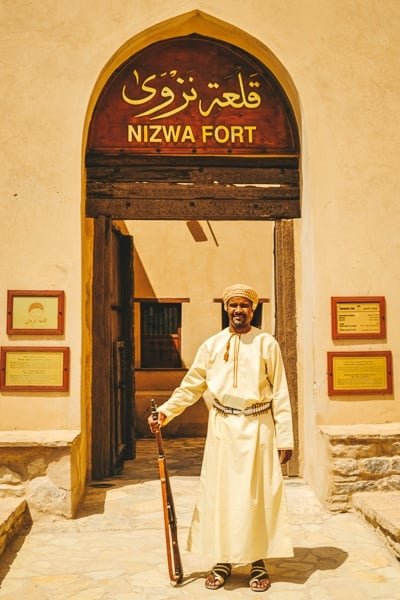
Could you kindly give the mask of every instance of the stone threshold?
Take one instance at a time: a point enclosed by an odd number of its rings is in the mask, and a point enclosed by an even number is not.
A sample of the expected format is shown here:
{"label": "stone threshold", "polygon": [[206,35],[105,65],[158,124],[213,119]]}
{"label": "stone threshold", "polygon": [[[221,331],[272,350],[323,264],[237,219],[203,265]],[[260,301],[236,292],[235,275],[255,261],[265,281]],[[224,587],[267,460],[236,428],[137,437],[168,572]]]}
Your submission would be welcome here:
{"label": "stone threshold", "polygon": [[390,422],[392,423],[372,424],[333,425],[320,425],[319,430],[333,440],[347,440],[352,438],[363,439],[372,439],[384,437],[400,436],[400,422]]}
{"label": "stone threshold", "polygon": [[384,540],[389,548],[400,561],[400,491],[394,491],[392,492],[359,492],[352,495],[352,503],[355,510]]}
{"label": "stone threshold", "polygon": [[32,447],[36,446],[53,447],[65,447],[70,446],[79,435],[81,431],[77,430],[0,430],[0,447]]}

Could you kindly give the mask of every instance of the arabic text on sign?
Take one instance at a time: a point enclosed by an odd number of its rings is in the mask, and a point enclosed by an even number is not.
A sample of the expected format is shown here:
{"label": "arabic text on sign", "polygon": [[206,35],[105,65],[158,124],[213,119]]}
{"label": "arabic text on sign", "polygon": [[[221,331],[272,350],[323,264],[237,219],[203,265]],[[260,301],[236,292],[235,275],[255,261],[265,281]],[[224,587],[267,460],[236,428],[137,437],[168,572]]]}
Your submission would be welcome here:
{"label": "arabic text on sign", "polygon": [[[122,98],[128,105],[140,107],[151,103],[150,107],[133,115],[136,118],[148,117],[152,120],[171,117],[185,110],[191,103],[195,103],[199,113],[203,117],[207,117],[214,111],[226,108],[254,110],[261,105],[261,97],[256,90],[260,87],[257,73],[251,74],[247,85],[247,90],[241,71],[236,74],[237,91],[225,91],[219,93],[220,84],[216,82],[208,82],[208,90],[215,90],[216,94],[207,104],[205,99],[200,97],[199,93],[194,85],[194,79],[191,75],[186,80],[181,77],[176,77],[178,71],[172,70],[161,74],[158,79],[169,78],[168,85],[162,85],[161,90],[156,74],[150,74],[140,85],[140,76],[138,71],[134,68],[133,73],[134,84],[138,89],[138,97],[132,97],[128,95],[126,83],[122,88]],[[152,106],[154,99],[159,101]],[[182,88],[186,82],[188,85]]]}

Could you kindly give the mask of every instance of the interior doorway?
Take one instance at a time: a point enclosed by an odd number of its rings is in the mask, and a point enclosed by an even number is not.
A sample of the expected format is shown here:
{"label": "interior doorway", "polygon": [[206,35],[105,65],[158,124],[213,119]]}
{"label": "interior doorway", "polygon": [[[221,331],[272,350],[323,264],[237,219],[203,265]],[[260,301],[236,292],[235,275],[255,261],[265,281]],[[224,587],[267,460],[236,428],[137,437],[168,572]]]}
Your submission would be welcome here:
{"label": "interior doorway", "polygon": [[[145,263],[134,261],[133,247],[134,235],[142,223],[136,221],[136,227],[131,227],[129,221],[122,227],[110,219],[98,217],[95,222],[93,297],[93,360],[92,479],[100,479],[120,473],[124,460],[135,457],[135,439],[148,412],[149,394],[163,399],[182,379],[191,360],[182,359],[182,339],[187,345],[188,335],[182,332],[182,325],[190,329],[190,346],[186,349],[188,357],[193,356],[196,347],[206,337],[223,327],[220,298],[213,296],[199,309],[199,300],[191,282],[187,283],[193,294],[177,297],[183,288],[173,298],[162,292],[159,280],[154,287],[146,278],[139,290],[135,291],[133,265],[148,276]],[[252,262],[260,282],[268,280],[269,290],[261,296],[261,326],[275,335],[281,347],[286,367],[294,417],[295,441],[298,439],[296,326],[293,224],[290,220],[268,223],[268,234],[261,235],[247,246],[247,250],[257,248],[260,254],[255,261],[253,250],[248,255],[244,246],[243,263]],[[142,363],[141,323],[143,318],[139,309],[152,303],[170,308],[179,304],[181,320],[179,351],[175,356],[179,364],[148,367],[146,355]],[[207,412],[202,405],[187,429],[181,428],[183,435],[193,435],[191,428],[196,427],[196,435],[205,433]],[[165,247],[165,240],[161,238],[158,250],[150,247],[150,253],[166,275],[164,282],[169,280],[170,264],[160,250]],[[205,301],[207,296],[203,270],[191,262],[194,275],[198,280],[198,292]],[[287,475],[298,476],[298,454],[296,451],[287,468]],[[234,238],[242,231],[239,222],[223,223],[225,232],[230,228]],[[200,310],[202,316],[196,339],[195,322]],[[191,308],[182,323],[182,308],[191,304]],[[168,228],[168,222],[154,222],[154,228]],[[180,240],[181,260],[192,260],[183,251]],[[179,268],[171,272],[171,276],[179,278]],[[243,265],[237,261],[236,267],[241,271]],[[135,387],[135,368],[138,382]],[[220,271],[220,278],[228,276]],[[221,291],[222,286],[212,286]]]}
{"label": "interior doorway", "polygon": [[[207,338],[228,325],[226,313],[223,308],[221,294],[224,287],[235,281],[244,281],[254,286],[259,292],[260,301],[253,319],[253,325],[273,334],[278,338],[285,357],[297,435],[297,368],[295,318],[293,224],[289,221],[215,221],[211,222],[159,221],[131,221],[126,224],[135,241],[135,328],[136,432],[140,437],[149,435],[146,419],[151,396],[163,402],[180,382],[193,360],[198,347]],[[209,403],[206,398],[188,409],[170,425],[165,435],[196,437],[206,434]],[[153,351],[150,363],[146,351],[149,326],[143,319],[151,321]],[[297,455],[290,465],[290,474],[298,473]],[[171,350],[164,352],[165,338],[169,333]]]}

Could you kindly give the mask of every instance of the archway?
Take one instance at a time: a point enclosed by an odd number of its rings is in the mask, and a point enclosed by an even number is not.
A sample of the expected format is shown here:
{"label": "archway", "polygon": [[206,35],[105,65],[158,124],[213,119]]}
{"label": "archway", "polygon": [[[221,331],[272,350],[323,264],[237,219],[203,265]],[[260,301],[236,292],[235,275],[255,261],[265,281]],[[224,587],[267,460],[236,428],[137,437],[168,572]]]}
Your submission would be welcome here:
{"label": "archway", "polygon": [[[115,343],[119,341],[129,344],[129,340],[113,339],[113,291],[121,261],[126,259],[116,247],[113,222],[133,219],[218,220],[270,220],[276,222],[276,257],[277,337],[281,344],[287,367],[295,415],[297,410],[296,344],[293,235],[291,219],[300,217],[299,136],[293,109],[283,88],[273,73],[256,57],[239,47],[218,38],[193,34],[163,39],[145,47],[123,62],[112,74],[97,100],[90,124],[86,153],[86,217],[94,219],[93,339],[92,432],[92,477],[99,478],[115,473],[115,459],[132,456],[132,436],[128,426],[124,455],[115,457],[115,429],[127,423],[113,420],[112,375],[115,364]],[[131,325],[126,307],[117,306],[118,313],[128,315],[121,328]],[[127,361],[121,368],[126,375],[130,367]],[[121,414],[129,415],[126,402]]]}

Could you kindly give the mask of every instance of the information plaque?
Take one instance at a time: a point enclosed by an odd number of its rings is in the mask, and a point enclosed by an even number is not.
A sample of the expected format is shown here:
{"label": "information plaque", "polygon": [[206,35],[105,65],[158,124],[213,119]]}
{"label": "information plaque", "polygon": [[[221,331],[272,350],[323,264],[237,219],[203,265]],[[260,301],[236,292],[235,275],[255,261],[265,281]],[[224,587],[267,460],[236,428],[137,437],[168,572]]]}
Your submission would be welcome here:
{"label": "information plaque", "polygon": [[331,297],[332,326],[332,339],[382,339],[386,337],[385,297]]}
{"label": "information plaque", "polygon": [[10,335],[59,335],[64,333],[64,314],[65,296],[64,291],[56,290],[47,291],[31,290],[8,290],[7,299],[7,333]]}
{"label": "information plaque", "polygon": [[381,394],[391,394],[393,390],[392,365],[392,356],[390,351],[360,351],[356,352],[328,352],[328,395]]}
{"label": "information plaque", "polygon": [[69,348],[65,347],[1,347],[1,356],[0,387],[1,391],[68,391],[69,385]]}

